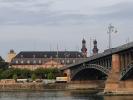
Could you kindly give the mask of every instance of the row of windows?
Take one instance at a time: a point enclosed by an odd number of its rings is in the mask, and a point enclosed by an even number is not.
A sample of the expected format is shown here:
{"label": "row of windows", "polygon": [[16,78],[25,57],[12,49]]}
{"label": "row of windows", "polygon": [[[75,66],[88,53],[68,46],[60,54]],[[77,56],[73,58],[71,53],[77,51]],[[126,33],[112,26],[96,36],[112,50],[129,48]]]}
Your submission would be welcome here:
{"label": "row of windows", "polygon": [[[65,57],[70,57],[70,55],[68,55],[64,54]],[[44,58],[47,58],[47,55],[44,55]],[[76,57],[81,57],[81,55],[77,55]],[[33,55],[33,58],[37,57],[35,56],[37,55]],[[19,55],[21,56],[22,59],[23,57],[23,55]],[[58,57],[58,55],[55,55],[55,57]],[[52,55],[51,58],[53,57]]]}
{"label": "row of windows", "polygon": [[[61,62],[62,64],[67,63],[69,64],[70,62],[70,60],[62,60]],[[32,63],[34,64],[38,63],[41,64],[42,62],[40,59],[39,61],[33,60]],[[29,64],[32,62],[29,60],[28,59],[26,63]],[[22,60],[19,62],[22,64],[25,62]],[[18,62],[20,61],[16,60],[16,64],[20,63]],[[74,63],[77,61],[73,60],[73,64]]]}
{"label": "row of windows", "polygon": [[[40,60],[38,61],[34,60],[33,62],[34,64],[38,63],[41,64],[43,62]],[[27,64],[30,64],[32,62],[28,60],[27,59]],[[19,62],[22,64],[25,62],[22,60]],[[16,60],[16,64],[20,63],[18,62],[20,61]]]}

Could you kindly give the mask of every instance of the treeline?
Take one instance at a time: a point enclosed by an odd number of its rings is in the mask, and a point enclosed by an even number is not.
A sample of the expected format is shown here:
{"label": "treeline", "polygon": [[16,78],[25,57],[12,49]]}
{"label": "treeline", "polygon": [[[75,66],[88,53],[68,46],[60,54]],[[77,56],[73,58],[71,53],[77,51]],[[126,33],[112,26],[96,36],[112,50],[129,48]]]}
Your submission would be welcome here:
{"label": "treeline", "polygon": [[59,76],[60,73],[58,69],[56,68],[39,68],[33,71],[26,69],[11,68],[7,68],[9,69],[0,69],[0,79],[30,79],[31,77],[32,80],[39,79],[54,79],[58,76]]}

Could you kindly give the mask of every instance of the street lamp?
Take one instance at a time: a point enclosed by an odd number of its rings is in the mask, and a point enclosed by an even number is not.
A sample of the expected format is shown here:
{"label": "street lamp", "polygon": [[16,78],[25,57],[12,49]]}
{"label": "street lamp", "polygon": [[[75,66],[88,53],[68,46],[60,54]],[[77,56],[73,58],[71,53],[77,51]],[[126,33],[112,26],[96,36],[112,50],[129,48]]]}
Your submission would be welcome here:
{"label": "street lamp", "polygon": [[113,33],[117,33],[117,31],[115,27],[113,25],[109,24],[107,33],[109,34],[109,49],[112,48],[112,44],[111,35]]}

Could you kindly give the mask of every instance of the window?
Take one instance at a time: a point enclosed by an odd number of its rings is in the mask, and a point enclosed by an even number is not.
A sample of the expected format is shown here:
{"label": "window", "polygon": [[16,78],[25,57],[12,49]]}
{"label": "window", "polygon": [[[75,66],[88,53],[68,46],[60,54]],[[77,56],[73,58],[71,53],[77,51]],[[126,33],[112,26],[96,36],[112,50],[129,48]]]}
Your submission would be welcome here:
{"label": "window", "polygon": [[21,55],[21,58],[23,58],[23,55]]}
{"label": "window", "polygon": [[18,64],[18,60],[16,60],[16,64]]}
{"label": "window", "polygon": [[67,63],[70,63],[69,59],[68,61],[67,59]]}
{"label": "window", "polygon": [[62,63],[64,63],[64,60],[62,60]]}
{"label": "window", "polygon": [[21,64],[25,63],[23,62],[25,61],[21,60]]}
{"label": "window", "polygon": [[41,60],[39,60],[39,64],[41,64]]}
{"label": "window", "polygon": [[58,55],[56,55],[56,58],[58,58]]}
{"label": "window", "polygon": [[36,60],[34,60],[33,63],[36,64]]}
{"label": "window", "polygon": [[33,58],[35,58],[35,55],[33,55]]}
{"label": "window", "polygon": [[30,61],[28,59],[27,63],[30,64]]}
{"label": "window", "polygon": [[73,64],[74,63],[77,61],[73,60]]}
{"label": "window", "polygon": [[48,55],[44,55],[45,59],[47,56]]}

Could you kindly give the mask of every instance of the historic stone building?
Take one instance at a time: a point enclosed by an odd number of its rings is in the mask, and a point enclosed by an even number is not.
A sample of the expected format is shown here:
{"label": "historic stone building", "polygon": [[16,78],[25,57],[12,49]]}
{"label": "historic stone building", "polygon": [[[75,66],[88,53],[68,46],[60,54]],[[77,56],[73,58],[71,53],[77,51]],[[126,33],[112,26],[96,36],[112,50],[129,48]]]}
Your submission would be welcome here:
{"label": "historic stone building", "polygon": [[14,57],[15,56],[10,57],[13,54],[15,54],[13,50],[13,53],[11,50],[10,53],[8,54],[9,58],[11,59],[7,61],[10,63],[11,67],[16,68],[23,68],[21,69],[25,68],[33,70],[41,67],[44,68],[59,68],[67,65],[76,63],[82,60],[88,59],[87,58],[87,53],[86,42],[84,38],[82,42],[82,47],[81,52],[75,51],[22,51],[19,53]]}
{"label": "historic stone building", "polygon": [[12,48],[9,53],[8,53],[5,61],[9,63],[10,63],[12,59],[16,56],[16,54]]}

